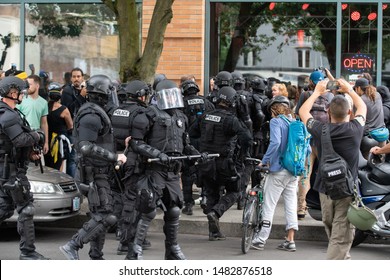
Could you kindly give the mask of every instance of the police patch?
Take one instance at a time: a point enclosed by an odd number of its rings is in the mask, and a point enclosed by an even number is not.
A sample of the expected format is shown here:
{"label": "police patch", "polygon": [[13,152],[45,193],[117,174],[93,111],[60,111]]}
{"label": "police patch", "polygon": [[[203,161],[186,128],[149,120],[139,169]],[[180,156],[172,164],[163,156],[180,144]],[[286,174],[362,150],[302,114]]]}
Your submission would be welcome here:
{"label": "police patch", "polygon": [[188,105],[204,104],[204,100],[202,99],[191,99],[187,101]]}
{"label": "police patch", "polygon": [[210,115],[206,115],[205,120],[216,122],[220,122],[221,121],[221,117],[220,116]]}
{"label": "police patch", "polygon": [[130,113],[129,111],[120,109],[117,109],[113,112],[113,116],[128,117],[129,117]]}
{"label": "police patch", "polygon": [[183,128],[183,124],[182,120],[178,119],[177,122],[177,126],[181,128],[182,126]]}

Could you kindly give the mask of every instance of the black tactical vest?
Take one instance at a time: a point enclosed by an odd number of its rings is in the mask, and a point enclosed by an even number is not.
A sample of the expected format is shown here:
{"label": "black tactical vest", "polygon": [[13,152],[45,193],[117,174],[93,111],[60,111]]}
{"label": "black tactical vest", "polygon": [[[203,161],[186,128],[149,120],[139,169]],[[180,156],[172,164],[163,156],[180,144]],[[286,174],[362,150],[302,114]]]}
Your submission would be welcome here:
{"label": "black tactical vest", "polygon": [[232,124],[234,116],[232,113],[219,109],[213,111],[204,115],[202,119],[201,126],[200,152],[218,153],[222,156],[226,156],[233,153],[236,136],[228,131],[225,131],[225,128],[232,127]]}
{"label": "black tactical vest", "polygon": [[132,128],[132,124],[134,117],[146,108],[135,102],[131,102],[133,103],[128,103],[122,104],[117,108],[113,112],[111,116],[111,123],[113,128],[115,141],[116,141],[116,147],[118,151],[123,151],[125,148],[125,139],[131,135]]}
{"label": "black tactical vest", "polygon": [[177,109],[171,109],[169,115],[166,111],[160,110],[153,105],[150,105],[146,113],[149,119],[151,119],[153,123],[151,130],[148,134],[146,143],[155,148],[165,153],[170,154],[182,154],[184,147],[183,135],[185,134],[186,130],[187,122],[187,118],[181,110]]}

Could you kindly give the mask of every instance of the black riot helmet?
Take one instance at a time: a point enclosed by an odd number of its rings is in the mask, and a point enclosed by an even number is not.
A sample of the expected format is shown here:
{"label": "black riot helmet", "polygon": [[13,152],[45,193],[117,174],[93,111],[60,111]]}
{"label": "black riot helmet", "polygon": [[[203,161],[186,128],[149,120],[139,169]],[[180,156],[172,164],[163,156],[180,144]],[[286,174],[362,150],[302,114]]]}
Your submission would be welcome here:
{"label": "black riot helmet", "polygon": [[125,90],[128,97],[129,98],[136,98],[146,96],[150,94],[150,89],[148,85],[144,82],[139,80],[134,80],[130,82],[129,82],[126,87]]}
{"label": "black riot helmet", "polygon": [[[4,98],[8,98],[13,100],[17,100],[19,103],[19,98],[20,94],[23,94],[27,96],[27,91],[29,86],[27,82],[17,77],[13,76],[7,76],[9,77],[4,77],[0,82],[0,96]],[[7,96],[9,93],[11,89],[16,89],[18,92],[18,97],[16,98],[12,98]]]}
{"label": "black riot helmet", "polygon": [[87,80],[86,85],[88,97],[88,100],[103,107],[107,104],[110,99],[112,94],[115,89],[110,78],[108,76],[104,75],[94,75]]}
{"label": "black riot helmet", "polygon": [[264,93],[266,87],[263,79],[257,77],[250,81],[250,87],[256,92]]}
{"label": "black riot helmet", "polygon": [[200,90],[198,86],[194,81],[190,80],[185,80],[181,85],[181,89],[182,93],[184,96],[191,95],[196,95]]}
{"label": "black riot helmet", "polygon": [[128,83],[122,83],[117,86],[117,92],[118,100],[120,104],[124,103],[127,99],[127,94],[125,88],[126,90],[127,84]]}
{"label": "black riot helmet", "polygon": [[245,80],[241,72],[237,71],[235,71],[231,73],[233,80],[233,86],[235,90],[243,90],[245,86]]}
{"label": "black riot helmet", "polygon": [[162,81],[167,79],[168,78],[164,75],[166,74],[155,74],[153,85],[153,90],[156,90],[156,87],[158,83]]}
{"label": "black riot helmet", "polygon": [[289,107],[290,106],[290,102],[288,98],[280,95],[281,96],[276,96],[271,99],[268,104],[267,107],[268,112],[271,112],[271,107],[275,104],[283,104],[287,106],[285,107]]}
{"label": "black riot helmet", "polygon": [[159,82],[156,87],[156,91],[155,95],[156,105],[160,110],[166,110],[176,108],[182,108],[184,107],[184,103],[182,93],[180,89],[178,87],[176,83],[170,80],[164,80],[160,82]]}
{"label": "black riot helmet", "polygon": [[226,71],[220,71],[215,78],[215,82],[214,83],[219,89],[223,87],[227,86],[231,87],[233,84],[233,79],[232,74]]}
{"label": "black riot helmet", "polygon": [[224,103],[229,107],[235,107],[237,102],[237,94],[236,90],[231,87],[223,87],[218,91],[219,99],[219,103]]}

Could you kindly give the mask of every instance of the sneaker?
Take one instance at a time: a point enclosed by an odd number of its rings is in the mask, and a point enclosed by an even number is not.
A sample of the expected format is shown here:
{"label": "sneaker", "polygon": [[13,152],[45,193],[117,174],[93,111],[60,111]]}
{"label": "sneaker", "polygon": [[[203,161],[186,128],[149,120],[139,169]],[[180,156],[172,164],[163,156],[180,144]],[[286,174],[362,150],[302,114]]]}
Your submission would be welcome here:
{"label": "sneaker", "polygon": [[252,248],[260,251],[264,250],[265,246],[265,244],[261,242],[252,242],[251,247]]}
{"label": "sneaker", "polygon": [[22,253],[20,254],[19,259],[22,260],[49,260],[49,258],[47,258],[35,251],[32,252],[24,253]]}
{"label": "sneaker", "polygon": [[290,241],[286,240],[278,246],[277,249],[292,252],[296,251],[296,246],[294,241]]}
{"label": "sneaker", "polygon": [[210,232],[209,235],[209,241],[213,241],[226,240],[226,236],[225,236],[220,232],[216,232],[214,233]]}
{"label": "sneaker", "polygon": [[191,203],[187,203],[183,209],[182,208],[182,213],[186,215],[193,215],[193,204]]}
{"label": "sneaker", "polygon": [[219,218],[218,217],[214,211],[212,211],[207,214],[208,224],[209,222],[209,228],[210,232],[220,232],[219,222]]}
{"label": "sneaker", "polygon": [[298,220],[303,220],[305,218],[306,212],[304,210],[300,210],[300,212],[299,210],[297,214]]}

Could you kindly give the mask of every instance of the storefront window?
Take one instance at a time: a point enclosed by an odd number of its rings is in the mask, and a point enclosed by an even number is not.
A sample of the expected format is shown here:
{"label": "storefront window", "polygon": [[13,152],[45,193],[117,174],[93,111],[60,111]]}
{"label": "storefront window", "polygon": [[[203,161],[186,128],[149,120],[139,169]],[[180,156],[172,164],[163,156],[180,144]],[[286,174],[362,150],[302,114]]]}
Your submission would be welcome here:
{"label": "storefront window", "polygon": [[[303,83],[305,79],[315,68],[326,67],[334,72],[336,55],[336,3],[283,3],[266,2],[236,3],[219,3],[211,4],[211,29],[210,72],[212,76],[222,70],[230,71],[239,70],[245,75],[253,74],[264,78],[271,77],[296,84]],[[217,48],[218,52],[211,50]]]}
{"label": "storefront window", "polygon": [[[351,81],[355,80],[360,73],[367,72],[372,76],[375,84],[378,59],[377,51],[378,31],[383,31],[381,70],[382,84],[390,85],[390,50],[387,46],[390,42],[390,3],[382,3],[383,19],[382,30],[378,28],[378,4],[370,1],[363,3],[341,3],[341,37],[337,39],[337,3],[321,2],[295,3],[287,1],[285,2],[230,2],[210,3],[210,35],[210,75],[214,75],[222,70],[231,71],[238,70],[260,76],[264,78],[274,77],[283,81],[297,83],[300,77],[307,75],[317,67],[328,67],[334,75],[337,69],[341,76]],[[335,46],[338,39],[342,48]]]}
{"label": "storefront window", "polygon": [[375,78],[376,66],[377,40],[377,34],[378,30],[377,25],[377,4],[373,3],[369,4],[361,4],[350,3],[342,5],[342,30],[341,53],[341,74],[347,78],[350,82],[356,80],[361,73],[368,73]]}

